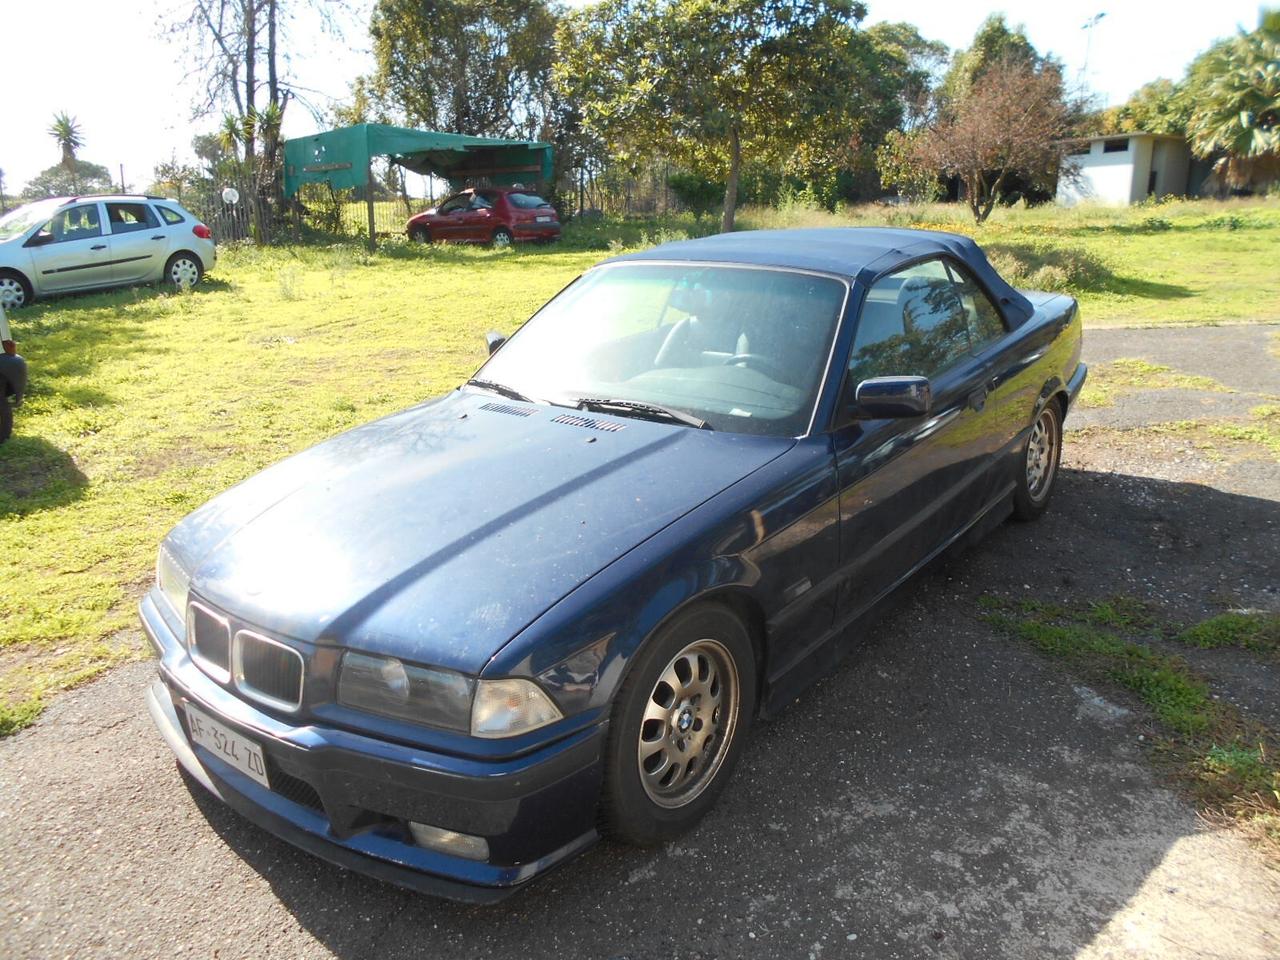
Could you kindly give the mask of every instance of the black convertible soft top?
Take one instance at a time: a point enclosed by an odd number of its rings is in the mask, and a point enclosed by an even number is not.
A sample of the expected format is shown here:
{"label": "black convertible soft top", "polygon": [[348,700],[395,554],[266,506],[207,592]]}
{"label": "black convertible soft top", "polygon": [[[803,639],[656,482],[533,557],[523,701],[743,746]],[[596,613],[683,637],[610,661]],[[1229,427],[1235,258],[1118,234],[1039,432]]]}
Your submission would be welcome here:
{"label": "black convertible soft top", "polygon": [[969,237],[942,232],[896,228],[850,227],[836,228],[743,231],[663,244],[640,252],[624,255],[606,262],[683,260],[794,268],[838,275],[868,286],[878,277],[909,261],[935,254],[947,254],[962,262],[999,303],[1011,327],[1018,327],[1035,313],[1032,303],[997,274],[978,245]]}

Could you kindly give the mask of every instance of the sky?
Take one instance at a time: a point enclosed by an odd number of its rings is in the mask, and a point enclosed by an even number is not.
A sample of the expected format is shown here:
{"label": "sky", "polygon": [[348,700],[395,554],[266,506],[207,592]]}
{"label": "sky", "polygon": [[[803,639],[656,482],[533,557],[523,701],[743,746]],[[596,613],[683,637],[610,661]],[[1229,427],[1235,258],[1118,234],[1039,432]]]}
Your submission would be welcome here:
{"label": "sky", "polygon": [[[106,166],[135,190],[148,185],[154,165],[172,156],[190,160],[191,136],[217,128],[217,116],[195,116],[201,85],[190,76],[190,62],[180,46],[163,36],[162,24],[176,19],[182,0],[0,0],[6,42],[0,57],[0,89],[5,95],[5,122],[0,129],[0,166],[5,194],[12,197],[29,178],[60,160],[57,147],[47,133],[53,114],[65,110],[79,121],[85,143],[80,157]],[[1065,63],[1069,79],[1083,82],[1105,104],[1120,104],[1142,84],[1157,77],[1180,78],[1187,64],[1215,39],[1258,24],[1257,0],[1164,0],[1056,0],[868,0],[867,25],[884,20],[904,20],[916,24],[924,36],[955,48],[967,46],[982,21],[992,12],[1003,12],[1011,24],[1022,24],[1038,51],[1055,54]],[[346,12],[339,12],[340,37],[324,32],[312,14],[288,25],[296,52],[287,67],[290,74],[320,110],[346,95],[351,79],[372,69],[366,25],[373,0],[345,0]],[[306,135],[324,128],[299,104],[291,104],[286,118],[285,137]],[[1097,13],[1106,14],[1091,31],[1081,27]],[[582,6],[589,0],[568,0],[568,6]]]}

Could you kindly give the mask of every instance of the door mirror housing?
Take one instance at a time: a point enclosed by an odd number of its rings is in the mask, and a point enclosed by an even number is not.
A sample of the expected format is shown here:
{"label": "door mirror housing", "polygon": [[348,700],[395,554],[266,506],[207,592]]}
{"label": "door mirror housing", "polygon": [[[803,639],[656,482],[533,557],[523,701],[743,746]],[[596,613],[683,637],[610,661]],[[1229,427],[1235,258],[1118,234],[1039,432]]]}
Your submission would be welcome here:
{"label": "door mirror housing", "polygon": [[903,418],[925,416],[930,412],[932,405],[931,385],[927,378],[916,376],[885,376],[863,380],[854,387],[853,406],[855,415],[868,418]]}
{"label": "door mirror housing", "polygon": [[489,354],[492,355],[505,343],[507,337],[496,330],[492,330],[485,334],[485,339]]}

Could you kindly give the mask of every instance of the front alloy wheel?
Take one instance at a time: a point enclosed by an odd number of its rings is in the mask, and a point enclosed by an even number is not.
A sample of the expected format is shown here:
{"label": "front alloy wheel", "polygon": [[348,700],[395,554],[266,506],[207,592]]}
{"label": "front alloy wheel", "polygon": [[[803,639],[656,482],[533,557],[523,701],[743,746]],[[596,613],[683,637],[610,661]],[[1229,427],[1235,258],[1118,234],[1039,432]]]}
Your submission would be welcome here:
{"label": "front alloy wheel", "polygon": [[719,641],[707,638],[688,645],[673,658],[655,684],[649,696],[639,734],[637,752],[641,783],[650,799],[661,807],[679,808],[697,797],[715,777],[733,740],[739,708],[739,680],[733,657]]}
{"label": "front alloy wheel", "polygon": [[691,827],[710,809],[737,761],[755,709],[756,667],[754,648],[745,624],[727,607],[709,602],[684,610],[647,640],[635,656],[616,698],[609,727],[601,815],[602,828],[609,836],[634,844],[649,845],[669,840]]}

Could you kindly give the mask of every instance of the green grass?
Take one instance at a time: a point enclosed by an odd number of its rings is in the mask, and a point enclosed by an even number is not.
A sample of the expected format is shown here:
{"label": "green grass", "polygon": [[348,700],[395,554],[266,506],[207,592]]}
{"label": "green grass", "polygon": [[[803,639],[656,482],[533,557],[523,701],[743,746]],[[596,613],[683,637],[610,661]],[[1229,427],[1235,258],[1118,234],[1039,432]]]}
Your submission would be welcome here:
{"label": "green grass", "polygon": [[[501,251],[387,242],[372,256],[357,243],[298,248],[225,247],[210,280],[188,296],[141,288],[41,302],[13,316],[12,326],[31,367],[31,387],[12,441],[0,448],[0,640],[0,734],[30,721],[51,692],[82,682],[114,663],[143,655],[134,606],[150,583],[156,544],[171,525],[198,504],[266,465],[335,433],[453,387],[482,362],[486,330],[510,331],[575,275],[612,252],[713,231],[716,221],[685,216],[658,221],[610,220],[570,224],[563,244]],[[741,227],[865,224],[932,226],[975,233],[1015,282],[1065,289],[1081,297],[1086,324],[1119,320],[1280,319],[1275,283],[1256,263],[1258,247],[1280,239],[1280,203],[1261,202],[1162,206],[1169,229],[1149,230],[1150,210],[1002,210],[979,230],[955,207],[863,207],[836,215],[802,209],[742,211]],[[1200,257],[1182,258],[1180,242],[1224,250],[1213,284]],[[1177,277],[1152,280],[1177,267]]]}
{"label": "green grass", "polygon": [[1210,377],[1181,373],[1167,366],[1153,363],[1139,358],[1120,358],[1111,362],[1092,365],[1089,371],[1089,377],[1078,401],[1082,407],[1094,408],[1114,405],[1117,396],[1134,391],[1181,388],[1220,392],[1234,392]]}
{"label": "green grass", "polygon": [[1179,633],[1177,637],[1182,643],[1206,649],[1225,647],[1235,647],[1255,651],[1280,652],[1280,615],[1261,611],[1224,613],[1192,626]]}
{"label": "green grass", "polygon": [[1180,631],[1160,620],[1146,604],[1123,596],[1076,607],[1030,600],[1014,601],[988,595],[979,598],[983,619],[1060,662],[1088,682],[1125,689],[1147,709],[1160,731],[1154,743],[1156,757],[1170,764],[1209,815],[1242,824],[1265,844],[1272,857],[1280,861],[1280,736],[1213,696],[1209,679],[1192,669],[1182,658],[1163,652],[1156,639],[1167,636],[1201,647],[1237,646],[1275,651],[1280,618],[1269,614],[1222,614]]}

